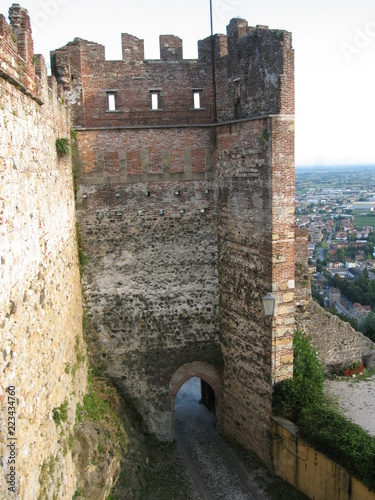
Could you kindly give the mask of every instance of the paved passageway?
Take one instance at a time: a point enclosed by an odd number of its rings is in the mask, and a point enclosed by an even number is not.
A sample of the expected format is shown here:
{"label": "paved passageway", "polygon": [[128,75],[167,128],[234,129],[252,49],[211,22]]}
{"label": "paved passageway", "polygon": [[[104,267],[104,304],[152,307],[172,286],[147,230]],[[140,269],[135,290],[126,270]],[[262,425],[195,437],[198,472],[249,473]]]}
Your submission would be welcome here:
{"label": "paved passageway", "polygon": [[215,416],[199,403],[200,395],[200,378],[192,378],[181,388],[176,398],[175,412],[176,432],[176,437],[191,474],[204,499],[241,500],[250,499],[262,500],[266,498],[258,488],[250,479],[245,469],[215,431]]}

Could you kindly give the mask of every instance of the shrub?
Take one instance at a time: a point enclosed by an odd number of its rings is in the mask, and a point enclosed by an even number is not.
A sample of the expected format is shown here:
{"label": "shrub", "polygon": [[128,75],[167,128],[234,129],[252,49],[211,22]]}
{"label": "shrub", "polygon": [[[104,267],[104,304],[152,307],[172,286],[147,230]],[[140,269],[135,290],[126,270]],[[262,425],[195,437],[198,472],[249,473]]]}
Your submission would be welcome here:
{"label": "shrub", "polygon": [[342,415],[331,409],[323,405],[310,407],[302,411],[298,423],[301,435],[313,446],[321,452],[329,456],[336,462],[346,469],[348,473],[354,476],[370,489],[375,491],[375,438],[371,436],[361,427],[349,421]]}
{"label": "shrub", "polygon": [[53,408],[52,412],[52,416],[54,421],[57,426],[62,424],[60,423],[65,422],[63,423],[67,422],[68,418],[68,401],[66,400],[61,404],[59,408]]}
{"label": "shrub", "polygon": [[374,342],[375,342],[375,312],[374,314],[373,312],[368,315],[364,317],[364,318],[360,324],[359,329],[363,334],[369,338]]}
{"label": "shrub", "polygon": [[289,418],[298,425],[300,434],[307,442],[339,464],[369,488],[375,492],[375,438],[367,433],[363,428],[351,422],[345,417],[327,406],[323,394],[323,370],[307,339],[300,332],[296,332],[293,340],[294,352],[294,374],[293,379],[283,381],[275,387],[273,408],[275,413]]}
{"label": "shrub", "polygon": [[64,156],[68,154],[70,150],[70,146],[69,139],[67,138],[57,138],[56,141],[56,148],[59,155]]}
{"label": "shrub", "polygon": [[274,397],[273,401],[274,405],[274,413],[280,414],[296,422],[298,419],[303,409],[315,404],[321,404],[323,401],[323,388],[324,376],[322,367],[309,343],[308,339],[303,336],[301,332],[297,331],[294,336],[293,342],[294,354],[294,369],[293,378],[284,381],[275,387]]}

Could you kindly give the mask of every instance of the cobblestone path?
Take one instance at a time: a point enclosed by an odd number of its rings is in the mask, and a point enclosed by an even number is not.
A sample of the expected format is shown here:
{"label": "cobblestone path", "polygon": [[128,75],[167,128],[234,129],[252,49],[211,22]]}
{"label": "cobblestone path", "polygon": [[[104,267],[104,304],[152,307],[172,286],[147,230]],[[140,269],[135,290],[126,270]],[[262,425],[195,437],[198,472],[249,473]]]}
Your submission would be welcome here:
{"label": "cobblestone path", "polygon": [[176,435],[180,449],[187,463],[190,472],[204,500],[264,500],[266,497],[250,479],[245,469],[236,457],[228,448],[225,443],[215,432],[214,416],[198,401],[200,388],[200,379],[194,378],[184,385],[177,396],[175,409]]}

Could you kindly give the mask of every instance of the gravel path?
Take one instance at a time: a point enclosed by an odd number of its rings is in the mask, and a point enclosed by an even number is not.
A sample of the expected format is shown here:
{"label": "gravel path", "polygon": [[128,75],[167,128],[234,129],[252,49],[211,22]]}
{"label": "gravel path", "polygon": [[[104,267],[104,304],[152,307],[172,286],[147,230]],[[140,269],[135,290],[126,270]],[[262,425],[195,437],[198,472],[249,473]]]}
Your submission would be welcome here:
{"label": "gravel path", "polygon": [[355,423],[361,426],[371,434],[375,436],[375,374],[371,378],[365,379],[353,379],[329,380],[325,381],[324,390],[325,394],[331,398],[337,407],[337,409]]}

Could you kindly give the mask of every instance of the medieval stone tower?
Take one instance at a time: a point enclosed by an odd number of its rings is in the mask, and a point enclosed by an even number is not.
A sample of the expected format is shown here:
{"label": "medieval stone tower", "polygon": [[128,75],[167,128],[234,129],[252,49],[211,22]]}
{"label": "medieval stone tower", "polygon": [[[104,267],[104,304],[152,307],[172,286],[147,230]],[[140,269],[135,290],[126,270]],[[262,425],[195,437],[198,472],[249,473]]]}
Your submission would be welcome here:
{"label": "medieval stone tower", "polygon": [[[232,19],[226,33],[200,41],[198,60],[183,60],[182,39],[168,34],[160,36],[160,60],[145,60],[143,41],[129,34],[122,34],[122,61],[106,61],[104,47],[78,38],[52,53],[53,76],[62,84],[71,108],[72,124],[77,133],[78,190],[77,217],[88,261],[83,277],[84,298],[91,327],[89,348],[95,364],[134,402],[150,430],[163,440],[172,438],[174,399],[183,382],[196,375],[213,389],[219,428],[259,454],[265,462],[271,463],[270,431],[272,384],[292,375],[292,337],[294,329],[294,58],[290,33],[261,26],[252,29],[244,19]],[[261,298],[271,290],[276,297],[276,312],[272,319],[265,317]]]}
{"label": "medieval stone tower", "polygon": [[[87,390],[87,370],[82,330],[81,284],[89,326],[86,338],[90,357],[97,370],[113,380],[124,396],[133,402],[150,431],[161,439],[173,439],[175,397],[182,384],[195,375],[202,380],[203,394],[214,402],[218,430],[230,435],[271,465],[271,404],[274,383],[293,375],[294,289],[294,57],[290,33],[261,26],[249,27],[244,19],[232,19],[226,33],[200,41],[198,60],[183,60],[182,40],[173,35],[160,36],[160,60],[144,60],[143,41],[131,35],[122,34],[123,60],[106,61],[103,46],[78,38],[52,53],[52,76],[48,77],[42,56],[35,56],[28,12],[16,3],[9,10],[9,22],[0,14],[0,276],[1,391],[0,396],[0,492],[5,492],[13,478],[18,498],[35,498],[45,490],[61,498],[71,498],[76,488],[76,471],[68,445],[69,435],[74,437],[75,411]],[[76,136],[75,164],[77,191],[74,201],[71,156],[57,154],[56,139],[68,139],[72,127]],[[75,218],[88,260],[80,281]],[[262,297],[271,290],[277,300],[273,318],[264,316]],[[16,430],[17,475],[7,443],[14,425]],[[65,422],[56,426],[56,418],[64,409]],[[54,473],[42,475],[52,462]]]}

